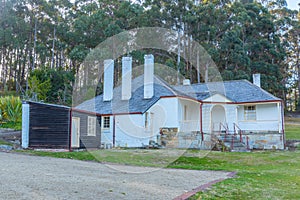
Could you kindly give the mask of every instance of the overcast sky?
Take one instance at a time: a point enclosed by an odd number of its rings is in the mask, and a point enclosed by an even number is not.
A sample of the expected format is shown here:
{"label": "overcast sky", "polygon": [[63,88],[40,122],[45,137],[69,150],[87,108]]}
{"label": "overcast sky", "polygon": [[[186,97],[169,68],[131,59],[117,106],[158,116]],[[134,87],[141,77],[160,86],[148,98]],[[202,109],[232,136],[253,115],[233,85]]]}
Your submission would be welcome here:
{"label": "overcast sky", "polygon": [[[299,10],[300,7],[298,5],[300,2],[300,0],[286,0],[288,4],[288,7],[291,9],[295,10]],[[76,1],[74,0],[70,0],[72,3]]]}
{"label": "overcast sky", "polygon": [[299,8],[298,3],[300,3],[300,0],[287,0],[288,6],[289,8],[295,10],[299,10],[300,6]]}

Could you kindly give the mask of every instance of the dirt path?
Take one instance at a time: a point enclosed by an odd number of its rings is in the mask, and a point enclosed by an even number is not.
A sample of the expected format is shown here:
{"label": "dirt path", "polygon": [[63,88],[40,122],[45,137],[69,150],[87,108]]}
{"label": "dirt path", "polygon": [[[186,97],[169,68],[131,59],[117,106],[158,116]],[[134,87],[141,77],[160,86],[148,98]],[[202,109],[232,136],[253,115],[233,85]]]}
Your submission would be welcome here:
{"label": "dirt path", "polygon": [[122,169],[138,172],[141,172],[147,168],[116,165],[111,166],[92,162],[87,162],[65,159],[60,159],[45,157],[41,157],[0,152],[0,199],[44,199],[48,200],[57,199],[165,199],[173,199],[200,186],[205,187],[210,182],[228,178],[230,173],[228,172],[203,171],[168,169],[161,169],[147,173],[123,173]]}

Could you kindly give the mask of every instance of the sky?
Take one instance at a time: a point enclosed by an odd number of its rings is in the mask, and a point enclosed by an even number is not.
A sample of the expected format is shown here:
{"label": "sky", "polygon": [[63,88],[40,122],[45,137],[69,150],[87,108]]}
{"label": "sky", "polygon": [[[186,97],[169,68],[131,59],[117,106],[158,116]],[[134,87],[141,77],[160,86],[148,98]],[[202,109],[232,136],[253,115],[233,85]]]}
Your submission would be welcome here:
{"label": "sky", "polygon": [[[300,6],[297,5],[300,3],[300,0],[286,0],[287,3],[289,8],[295,10],[299,10]],[[69,0],[73,3],[76,1],[74,0]]]}
{"label": "sky", "polygon": [[300,2],[300,0],[287,0],[288,7],[291,9],[295,10],[299,10],[300,7],[298,5]]}

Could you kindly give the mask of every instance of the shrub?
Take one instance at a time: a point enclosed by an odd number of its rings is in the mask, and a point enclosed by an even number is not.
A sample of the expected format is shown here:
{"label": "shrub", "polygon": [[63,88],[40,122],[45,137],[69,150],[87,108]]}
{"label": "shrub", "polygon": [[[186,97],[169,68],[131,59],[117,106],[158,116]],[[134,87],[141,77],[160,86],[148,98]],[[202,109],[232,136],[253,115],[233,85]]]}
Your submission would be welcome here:
{"label": "shrub", "polygon": [[19,122],[21,122],[22,116],[22,103],[19,97],[9,96],[5,96],[7,97],[1,97],[0,100],[0,118],[1,122],[9,122],[13,124],[15,124]]}

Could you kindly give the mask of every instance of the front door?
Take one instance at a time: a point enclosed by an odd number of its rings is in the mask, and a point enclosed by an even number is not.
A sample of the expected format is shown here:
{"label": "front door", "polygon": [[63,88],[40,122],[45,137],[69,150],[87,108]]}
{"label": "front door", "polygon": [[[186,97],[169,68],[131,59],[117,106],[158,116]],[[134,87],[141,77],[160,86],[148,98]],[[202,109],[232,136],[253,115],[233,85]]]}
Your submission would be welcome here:
{"label": "front door", "polygon": [[[223,106],[220,105],[216,105],[212,108],[211,113],[211,130],[214,131],[220,131],[220,124],[222,123],[224,126],[226,122],[226,119],[225,110]],[[222,130],[225,128],[221,127],[221,131]]]}
{"label": "front door", "polygon": [[71,147],[74,148],[79,148],[80,146],[79,142],[80,130],[80,118],[76,117],[72,117],[72,127],[71,142]]}

